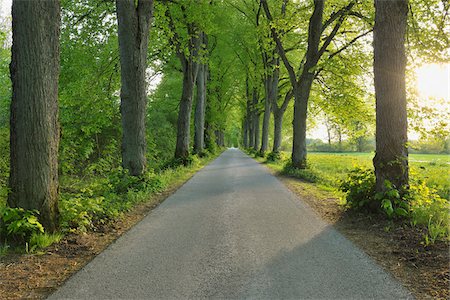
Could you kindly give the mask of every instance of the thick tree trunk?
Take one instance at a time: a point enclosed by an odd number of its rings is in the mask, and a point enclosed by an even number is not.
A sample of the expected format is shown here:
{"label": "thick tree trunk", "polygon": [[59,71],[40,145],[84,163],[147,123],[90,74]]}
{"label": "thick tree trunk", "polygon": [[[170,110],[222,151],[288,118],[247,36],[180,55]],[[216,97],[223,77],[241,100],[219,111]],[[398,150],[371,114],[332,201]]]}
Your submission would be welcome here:
{"label": "thick tree trunk", "polygon": [[254,119],[252,114],[251,113],[248,121],[249,127],[249,143],[248,147],[250,148],[254,148],[255,140],[255,135],[254,124],[253,119]]}
{"label": "thick tree trunk", "polygon": [[191,59],[187,63],[183,72],[183,86],[182,93],[179,110],[177,126],[177,137],[175,154],[175,158],[185,159],[189,156],[190,134],[190,123],[193,99],[193,95],[196,78],[196,68],[195,64]]}
{"label": "thick tree trunk", "polygon": [[[294,107],[293,134],[292,163],[294,167],[303,169],[307,167],[306,154],[307,156],[306,143],[306,127],[308,102],[312,85],[314,78],[314,69],[320,57],[319,52],[319,46],[322,29],[322,20],[325,0],[314,0],[314,11],[309,21],[308,38],[308,46],[306,56],[306,60],[299,81],[293,84],[295,104]],[[293,81],[291,77],[291,84]]]}
{"label": "thick tree trunk", "polygon": [[406,107],[405,74],[406,59],[404,46],[408,8],[408,0],[387,1],[381,0],[375,0],[375,10],[376,8],[374,35],[374,67],[376,102],[376,154],[373,160],[376,176],[376,191],[384,191],[386,179],[399,188],[408,188],[408,161],[407,138],[407,114]]}
{"label": "thick tree trunk", "polygon": [[195,129],[194,140],[194,154],[201,154],[204,149],[204,128],[205,120],[206,86],[206,77],[207,67],[205,64],[201,64],[199,67],[196,83],[197,81],[197,99],[195,112],[194,117],[194,125]]}
{"label": "thick tree trunk", "polygon": [[268,148],[269,132],[269,127],[271,111],[271,92],[273,80],[273,76],[268,76],[265,83],[266,87],[266,92],[264,106],[264,113],[263,117],[262,134],[261,142],[260,155],[264,156]]}
{"label": "thick tree trunk", "polygon": [[146,129],[145,124],[147,100],[146,85],[145,79],[147,66],[147,57],[148,41],[153,9],[153,0],[138,0],[136,5],[134,0],[116,0],[116,6],[118,22],[118,34],[120,53],[121,75],[121,103],[120,108],[122,119],[122,164],[123,168],[127,169],[131,175],[136,176],[140,175],[144,172],[146,164]]}
{"label": "thick tree trunk", "polygon": [[261,138],[260,119],[260,114],[257,112],[255,112],[254,119],[254,133],[255,135],[254,140],[255,138],[254,144],[254,148],[252,148],[256,151],[258,151],[261,142]]}
{"label": "thick tree trunk", "polygon": [[[205,128],[205,117],[207,88],[208,66],[205,61],[205,57],[203,57],[203,61],[199,64],[197,77],[196,81],[197,87],[197,100],[195,113],[194,118],[194,125],[195,129],[194,140],[194,153],[201,154],[205,148],[204,144]],[[206,34],[202,32],[200,36],[202,50],[206,53],[207,51],[208,40]]]}
{"label": "thick tree trunk", "polygon": [[258,92],[256,88],[253,88],[252,97],[252,114],[253,132],[254,136],[253,137],[253,149],[258,152],[260,145],[260,115],[258,107],[259,99],[259,97]]}
{"label": "thick tree trunk", "polygon": [[244,119],[243,124],[243,144],[244,148],[248,148],[249,134],[248,120],[247,115]]}
{"label": "thick tree trunk", "polygon": [[249,99],[247,103],[247,110],[249,133],[249,148],[254,148],[255,142],[255,131],[254,120],[253,105],[250,98]]}
{"label": "thick tree trunk", "polygon": [[278,113],[274,113],[274,139],[272,152],[277,153],[281,152],[280,151],[281,144],[282,138],[282,125],[283,121],[284,111],[279,111]]}
{"label": "thick tree trunk", "polygon": [[12,8],[12,28],[13,34],[12,57],[10,68],[12,83],[12,96],[10,122],[10,170],[8,204],[12,207],[19,207],[30,210],[35,209],[40,212],[39,219],[47,231],[52,232],[58,227],[58,157],[59,135],[58,112],[58,84],[59,70],[60,0],[48,0],[39,2],[14,0]]}
{"label": "thick tree trunk", "polygon": [[303,169],[307,167],[307,153],[306,144],[307,114],[308,102],[311,88],[314,77],[314,75],[310,73],[306,72],[301,78],[298,87],[294,89],[294,97],[295,101],[294,108],[293,131],[292,165],[297,168]]}

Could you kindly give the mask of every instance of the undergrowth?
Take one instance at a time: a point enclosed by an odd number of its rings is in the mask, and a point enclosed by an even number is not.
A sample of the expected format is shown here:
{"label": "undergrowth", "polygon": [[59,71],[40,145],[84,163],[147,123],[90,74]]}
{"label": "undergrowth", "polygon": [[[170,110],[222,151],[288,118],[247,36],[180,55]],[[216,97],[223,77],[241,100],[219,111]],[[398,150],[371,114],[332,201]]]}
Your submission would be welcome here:
{"label": "undergrowth", "polygon": [[[413,226],[424,230],[423,242],[426,246],[432,244],[439,240],[450,240],[450,224],[449,220],[450,204],[447,198],[448,192],[448,183],[443,185],[435,184],[439,182],[438,176],[446,178],[444,170],[450,167],[445,163],[437,163],[432,161],[428,164],[422,161],[419,167],[413,162],[410,171],[410,188],[406,191],[399,190],[388,181],[385,182],[385,193],[375,193],[375,176],[369,160],[358,156],[325,154],[311,155],[306,169],[298,169],[293,167],[286,152],[279,155],[273,156],[269,154],[266,160],[258,159],[282,174],[300,179],[313,184],[325,191],[332,191],[341,199],[341,204],[348,209],[362,211],[366,213],[382,213],[389,219],[401,219]],[[250,155],[255,155],[254,151],[245,151]]]}
{"label": "undergrowth", "polygon": [[189,157],[189,163],[179,163],[168,166],[157,171],[149,170],[139,177],[130,176],[127,171],[119,167],[112,169],[104,176],[93,176],[80,178],[79,176],[62,176],[59,205],[60,211],[60,231],[52,234],[45,232],[43,227],[38,220],[38,212],[33,210],[25,210],[21,208],[8,208],[3,201],[0,205],[0,256],[7,254],[12,249],[19,252],[33,253],[41,250],[60,240],[67,232],[78,233],[96,230],[108,223],[118,219],[125,212],[129,211],[138,204],[149,200],[151,196],[164,191],[172,185],[182,180],[207,163],[218,154],[202,154],[202,159],[195,156]]}

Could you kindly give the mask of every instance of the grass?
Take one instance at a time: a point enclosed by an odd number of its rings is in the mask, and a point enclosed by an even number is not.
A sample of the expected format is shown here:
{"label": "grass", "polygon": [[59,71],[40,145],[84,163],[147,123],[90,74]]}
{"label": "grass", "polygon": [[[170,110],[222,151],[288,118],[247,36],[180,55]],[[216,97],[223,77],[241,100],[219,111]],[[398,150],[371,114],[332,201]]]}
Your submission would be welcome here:
{"label": "grass", "polygon": [[[410,220],[413,226],[418,225],[427,228],[424,237],[426,245],[432,244],[439,239],[448,239],[450,234],[449,213],[450,181],[450,167],[448,155],[419,154],[412,154],[409,161],[410,169],[411,186],[410,190],[414,197],[411,203]],[[339,191],[340,184],[347,179],[349,172],[357,167],[373,168],[372,162],[373,154],[369,153],[308,153],[308,169],[302,170],[285,167],[290,159],[290,153],[283,152],[281,160],[274,162],[268,161],[264,158],[256,157],[257,161],[262,162],[275,171],[289,175],[304,180],[303,184],[311,188],[305,188],[308,194],[312,194],[319,189],[325,192],[332,192],[337,198],[345,199],[343,192]],[[326,199],[319,195],[318,199]]]}
{"label": "grass", "polygon": [[[308,153],[308,162],[310,166],[310,172],[315,174],[317,178],[316,183],[324,189],[333,189],[339,186],[340,182],[345,179],[349,171],[357,166],[372,168],[372,163],[373,153]],[[420,154],[410,154],[410,173],[411,178],[425,181],[428,186],[436,189],[439,195],[443,198],[448,200],[450,197],[450,163],[450,155]],[[289,153],[283,153],[285,159],[289,159]]]}

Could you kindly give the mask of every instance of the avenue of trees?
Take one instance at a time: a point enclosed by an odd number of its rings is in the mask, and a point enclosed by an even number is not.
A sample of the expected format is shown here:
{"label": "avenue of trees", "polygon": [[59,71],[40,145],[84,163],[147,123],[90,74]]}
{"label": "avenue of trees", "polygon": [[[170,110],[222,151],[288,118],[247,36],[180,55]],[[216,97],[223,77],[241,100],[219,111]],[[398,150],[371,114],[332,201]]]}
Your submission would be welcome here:
{"label": "avenue of trees", "polygon": [[[448,3],[437,0],[380,0],[370,1],[348,0],[229,0],[223,1],[177,0],[53,0],[39,1],[13,0],[11,37],[6,27],[2,28],[1,79],[4,83],[1,92],[2,139],[10,139],[9,175],[2,169],[2,177],[9,176],[7,202],[9,206],[39,211],[39,219],[47,231],[57,230],[59,222],[58,194],[61,177],[101,176],[120,165],[133,178],[172,166],[189,164],[195,155],[202,157],[222,146],[241,146],[263,156],[279,157],[282,149],[291,151],[290,167],[297,169],[308,169],[307,132],[318,123],[326,123],[331,146],[331,132],[336,133],[341,144],[344,135],[360,151],[371,136],[376,135],[376,154],[373,160],[377,192],[385,192],[387,180],[402,193],[408,190],[408,116],[419,128],[421,115],[407,104],[413,96],[407,79],[412,57],[419,62],[448,62]],[[441,122],[439,135],[445,145],[447,124]],[[7,73],[10,52],[10,82]]]}

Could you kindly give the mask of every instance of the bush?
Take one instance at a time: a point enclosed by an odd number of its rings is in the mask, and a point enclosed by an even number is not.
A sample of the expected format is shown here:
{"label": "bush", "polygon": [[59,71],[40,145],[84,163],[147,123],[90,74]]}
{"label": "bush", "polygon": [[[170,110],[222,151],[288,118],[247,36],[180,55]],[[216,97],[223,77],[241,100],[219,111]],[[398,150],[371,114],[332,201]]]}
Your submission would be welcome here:
{"label": "bush", "polygon": [[320,180],[320,176],[318,174],[314,169],[310,168],[303,169],[295,168],[290,161],[286,163],[283,169],[282,173],[286,175],[301,179],[308,182],[315,183],[319,181]]}
{"label": "bush", "polygon": [[3,207],[0,211],[0,235],[5,241],[7,240],[15,244],[20,245],[28,242],[32,235],[36,233],[44,233],[44,229],[42,225],[38,220],[39,211],[33,210],[25,210],[22,208],[17,208]]}
{"label": "bush", "polygon": [[374,210],[374,208],[379,207],[377,203],[376,204],[374,200],[375,190],[375,175],[373,170],[360,167],[357,167],[349,172],[347,179],[341,182],[339,189],[346,194],[343,199],[343,204],[345,204],[348,208],[358,210]]}
{"label": "bush", "polygon": [[282,158],[281,152],[272,152],[267,155],[267,161],[272,162],[277,162],[283,159]]}
{"label": "bush", "polygon": [[448,239],[450,235],[450,222],[449,218],[450,208],[450,203],[446,200],[439,196],[436,190],[427,186],[425,182],[421,181],[412,182],[407,196],[409,201],[411,204],[411,221],[414,226],[422,226],[426,228],[426,233],[424,237],[426,244],[431,244],[440,239]]}
{"label": "bush", "polygon": [[199,161],[197,156],[193,155],[189,155],[188,157],[182,158],[173,158],[165,164],[164,164],[162,168],[163,170],[170,169],[174,169],[178,167],[183,166],[187,167],[189,166],[196,165]]}
{"label": "bush", "polygon": [[390,218],[408,218],[413,226],[423,226],[426,230],[424,237],[426,245],[434,243],[437,240],[448,239],[450,234],[450,222],[448,217],[450,210],[450,203],[444,199],[440,197],[436,190],[427,186],[426,182],[410,180],[410,186],[408,190],[400,190],[388,181],[385,181],[385,191],[376,193],[375,188],[375,177],[374,173],[371,169],[357,168],[350,172],[347,179],[341,183],[340,189],[345,193],[344,201],[348,208],[359,210],[366,210],[374,212],[381,212]]}

